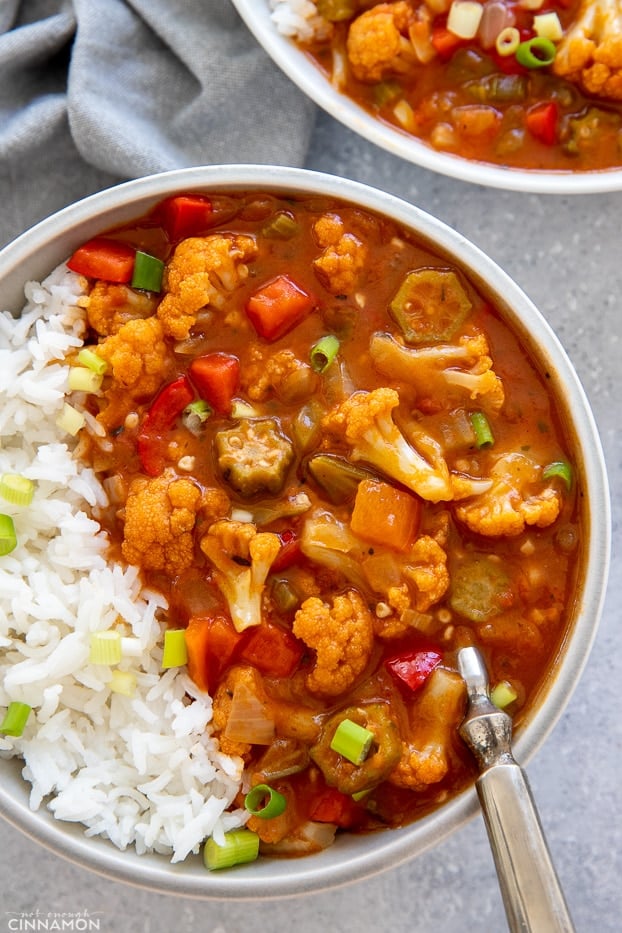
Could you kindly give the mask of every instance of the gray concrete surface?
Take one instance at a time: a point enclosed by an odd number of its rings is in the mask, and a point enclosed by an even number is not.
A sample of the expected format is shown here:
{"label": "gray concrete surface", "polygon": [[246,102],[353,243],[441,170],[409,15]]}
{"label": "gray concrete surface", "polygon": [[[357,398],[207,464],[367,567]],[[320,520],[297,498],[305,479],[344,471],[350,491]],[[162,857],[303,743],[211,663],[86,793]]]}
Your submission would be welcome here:
{"label": "gray concrete surface", "polygon": [[[620,493],[622,489],[622,443],[619,429],[622,386],[622,258],[620,228],[622,193],[575,197],[548,197],[496,191],[456,182],[403,163],[359,139],[324,115],[319,115],[307,166],[373,184],[411,201],[450,224],[487,252],[522,286],[552,324],[575,365],[594,409],[609,466],[614,518],[614,553],[609,593],[597,641],[579,687],[550,738],[529,765],[529,775],[556,867],[577,929],[583,933],[618,933],[622,928],[620,773],[622,769],[620,698],[622,675],[620,615]],[[507,929],[492,859],[480,817],[460,832],[405,866],[348,887],[292,900],[248,902],[200,902],[139,890],[100,878],[45,851],[4,824],[0,828],[0,931],[19,928],[10,919],[30,913],[97,913],[103,933],[190,933],[246,933],[250,930],[283,933],[293,928],[299,933],[463,933],[500,933]]]}

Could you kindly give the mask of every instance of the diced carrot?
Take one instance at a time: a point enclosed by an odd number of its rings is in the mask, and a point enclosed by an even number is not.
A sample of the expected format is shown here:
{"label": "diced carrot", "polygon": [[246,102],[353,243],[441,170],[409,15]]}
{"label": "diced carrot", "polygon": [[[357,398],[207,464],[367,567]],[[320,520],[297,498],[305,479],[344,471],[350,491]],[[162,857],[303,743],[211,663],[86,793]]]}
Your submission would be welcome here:
{"label": "diced carrot", "polygon": [[538,104],[528,110],[525,119],[526,126],[531,135],[547,145],[552,145],[556,142],[557,136],[557,128],[558,108],[555,102],[551,101]]}
{"label": "diced carrot", "polygon": [[333,823],[340,827],[345,828],[353,826],[356,822],[361,812],[361,807],[349,796],[332,787],[325,787],[312,802],[309,816],[312,821]]}
{"label": "diced carrot", "polygon": [[246,313],[258,334],[267,340],[272,341],[281,337],[304,318],[313,308],[316,302],[315,298],[286,275],[280,275],[265,284],[252,295],[246,304]]}
{"label": "diced carrot", "polygon": [[187,667],[189,676],[200,689],[207,692],[215,690],[222,675],[226,669],[235,659],[240,646],[244,639],[244,634],[237,633],[230,620],[223,616],[216,615],[207,617],[200,616],[191,618],[185,631],[185,635],[188,657]]}
{"label": "diced carrot", "polygon": [[388,546],[402,551],[407,550],[416,535],[419,526],[421,511],[421,504],[418,498],[387,483],[366,479],[359,482],[351,519],[351,527],[353,532],[366,540],[376,544]]}
{"label": "diced carrot", "polygon": [[200,395],[218,414],[230,414],[233,396],[239,385],[240,363],[236,356],[221,352],[214,352],[194,359],[191,363],[189,369],[189,375]]}
{"label": "diced carrot", "polygon": [[212,212],[212,203],[207,197],[200,195],[180,195],[167,198],[161,206],[162,216],[162,222],[169,238],[173,242],[203,232],[209,225]]}
{"label": "diced carrot", "polygon": [[135,259],[135,249],[127,244],[122,242],[108,239],[104,237],[97,237],[84,244],[75,251],[67,263],[69,269],[88,278],[102,279],[113,283],[127,283],[131,281]]}
{"label": "diced carrot", "polygon": [[443,24],[439,23],[433,26],[431,34],[431,43],[441,59],[448,60],[459,47],[465,44],[465,40],[457,36],[453,33]]}
{"label": "diced carrot", "polygon": [[304,652],[303,644],[288,631],[275,624],[265,622],[246,631],[248,637],[240,652],[240,659],[253,665],[262,673],[268,676],[281,677],[288,677],[292,675],[298,666]]}

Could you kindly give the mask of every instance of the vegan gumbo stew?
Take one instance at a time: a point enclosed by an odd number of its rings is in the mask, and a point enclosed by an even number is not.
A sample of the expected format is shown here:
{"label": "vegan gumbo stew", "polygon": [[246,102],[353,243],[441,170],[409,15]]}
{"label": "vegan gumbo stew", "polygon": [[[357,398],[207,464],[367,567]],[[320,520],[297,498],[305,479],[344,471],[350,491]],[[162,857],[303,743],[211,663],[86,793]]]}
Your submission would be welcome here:
{"label": "vegan gumbo stew", "polygon": [[[166,595],[164,666],[185,665],[195,684],[214,698],[213,726],[222,750],[245,760],[245,786],[238,802],[251,810],[244,836],[254,854],[303,855],[330,845],[336,833],[400,826],[438,806],[473,780],[474,767],[457,734],[466,699],[455,656],[461,646],[477,645],[487,662],[496,701],[519,720],[554,663],[570,612],[581,533],[578,505],[581,481],[549,381],[494,307],[479,294],[466,275],[392,221],[331,198],[242,193],[170,197],[139,221],[91,240],[76,251],[67,265],[85,277],[89,333],[76,358],[68,418],[89,412],[101,428],[77,434],[76,454],[92,466],[105,485],[111,504],[96,514],[110,535],[112,556],[139,567],[146,583]],[[235,862],[212,854],[209,868]]]}

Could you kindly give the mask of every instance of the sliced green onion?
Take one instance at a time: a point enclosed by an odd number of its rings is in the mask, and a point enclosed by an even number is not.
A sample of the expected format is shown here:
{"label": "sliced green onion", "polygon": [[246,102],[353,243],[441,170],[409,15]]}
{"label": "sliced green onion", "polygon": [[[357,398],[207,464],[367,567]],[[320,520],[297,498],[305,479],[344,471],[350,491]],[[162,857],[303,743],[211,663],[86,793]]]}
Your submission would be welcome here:
{"label": "sliced green onion", "polygon": [[333,335],[325,335],[311,348],[310,357],[312,368],[319,373],[323,373],[334,360],[338,352],[340,344],[338,338]]}
{"label": "sliced green onion", "polygon": [[61,412],[56,419],[56,424],[60,429],[75,437],[84,426],[86,420],[83,414],[67,403],[64,403],[63,408]]}
{"label": "sliced green onion", "polygon": [[266,784],[258,784],[250,792],[246,794],[244,801],[244,806],[252,815],[257,816],[263,819],[268,819],[276,817],[282,814],[286,808],[287,804],[285,796]]}
{"label": "sliced green onion", "polygon": [[147,253],[137,250],[135,257],[135,262],[131,285],[134,288],[155,292],[160,292],[162,287],[162,281],[164,269],[164,265],[163,261]]}
{"label": "sliced green onion", "polygon": [[555,58],[556,52],[556,48],[554,44],[550,39],[543,36],[535,36],[519,44],[516,50],[516,59],[518,63],[527,68],[534,69],[545,67],[551,65]]}
{"label": "sliced green onion", "polygon": [[259,852],[259,836],[247,829],[240,829],[226,833],[224,839],[224,845],[218,845],[213,838],[208,839],[204,845],[203,858],[205,866],[210,870],[217,870],[234,866],[240,864],[251,862],[257,859]]}
{"label": "sliced green onion", "polygon": [[496,51],[500,56],[505,57],[515,53],[520,43],[520,35],[519,31],[516,27],[508,26],[501,30],[496,39],[495,44]]}
{"label": "sliced green onion", "polygon": [[367,797],[371,792],[373,788],[368,787],[356,792],[351,795],[354,802],[359,802]]}
{"label": "sliced green onion", "polygon": [[12,552],[17,545],[17,537],[12,517],[5,514],[0,514],[0,556],[4,556]]}
{"label": "sliced green onion", "polygon": [[92,633],[90,640],[90,649],[89,662],[95,664],[113,665],[121,662],[122,652],[122,647],[121,636],[119,632],[113,629],[104,631]]}
{"label": "sliced green onion", "polygon": [[111,679],[109,685],[112,692],[125,696],[130,697],[134,696],[136,691],[136,678],[135,674],[129,671],[122,671],[116,668],[112,673]]}
{"label": "sliced green onion", "polygon": [[68,379],[68,386],[71,391],[83,391],[89,393],[97,392],[101,387],[103,379],[103,375],[95,372],[87,367],[79,366],[70,368]]}
{"label": "sliced green onion", "polygon": [[470,413],[470,421],[475,437],[476,445],[479,449],[492,446],[494,443],[494,437],[490,425],[486,416],[483,412],[478,411]]}
{"label": "sliced green onion", "polygon": [[102,358],[95,352],[86,346],[78,352],[77,358],[78,362],[83,366],[91,370],[99,375],[103,375],[107,371],[108,365],[107,361]]}
{"label": "sliced green onion", "polygon": [[544,479],[559,478],[563,480],[569,490],[570,490],[572,485],[573,473],[571,465],[566,461],[555,461],[544,467],[542,475]]}
{"label": "sliced green onion", "polygon": [[31,706],[25,703],[16,701],[12,701],[9,705],[0,726],[0,733],[14,737],[21,737],[25,727],[31,711]]}
{"label": "sliced green onion", "polygon": [[330,744],[331,749],[356,765],[362,764],[370,750],[374,737],[374,733],[355,722],[347,718],[341,721],[334,734]]}
{"label": "sliced green onion", "polygon": [[517,699],[518,694],[515,688],[507,681],[501,681],[493,688],[490,694],[491,702],[500,709],[503,709],[509,705]]}
{"label": "sliced green onion", "polygon": [[262,235],[269,238],[284,239],[291,239],[299,230],[299,225],[292,214],[286,211],[279,211],[264,224],[261,231]]}
{"label": "sliced green onion", "polygon": [[33,481],[19,474],[5,473],[0,476],[0,496],[13,505],[26,506],[31,503],[34,495],[35,485]]}
{"label": "sliced green onion", "polygon": [[186,417],[195,416],[202,424],[209,418],[212,413],[212,409],[206,401],[202,399],[198,399],[189,404],[184,410],[184,416]]}
{"label": "sliced green onion", "polygon": [[164,644],[162,662],[162,669],[166,669],[185,665],[188,659],[187,648],[185,637],[185,629],[167,629],[164,634]]}

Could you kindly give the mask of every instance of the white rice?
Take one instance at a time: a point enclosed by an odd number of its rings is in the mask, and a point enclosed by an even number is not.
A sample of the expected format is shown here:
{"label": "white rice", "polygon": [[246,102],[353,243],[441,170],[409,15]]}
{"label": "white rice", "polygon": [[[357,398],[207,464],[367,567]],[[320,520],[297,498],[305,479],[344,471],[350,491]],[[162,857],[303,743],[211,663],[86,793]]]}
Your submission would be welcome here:
{"label": "white rice", "polygon": [[302,42],[319,41],[329,38],[333,29],[332,25],[318,13],[316,3],[311,0],[270,0],[271,19],[280,33],[285,36]]}
{"label": "white rice", "polygon": [[[210,728],[212,713],[210,697],[198,691],[183,669],[161,672],[163,597],[142,587],[137,568],[110,564],[107,559],[107,536],[91,515],[91,509],[107,504],[106,493],[91,470],[72,457],[75,440],[61,432],[55,423],[67,390],[66,354],[82,344],[85,314],[79,303],[85,281],[62,266],[42,283],[29,283],[25,289],[27,304],[19,320],[0,313],[0,473],[19,473],[37,482],[33,504],[20,508],[0,500],[0,511],[13,516],[19,545],[0,561],[0,720],[10,701],[21,701],[33,707],[22,738],[0,737],[0,755],[24,759],[23,775],[31,785],[30,806],[34,810],[45,804],[58,819],[84,823],[87,836],[104,835],[122,850],[133,845],[138,853],[154,851],[168,855],[174,863],[199,850],[201,842],[211,834],[220,842],[225,831],[245,823],[244,810],[226,812],[241,787],[242,761],[220,753]],[[89,663],[90,633],[113,626],[122,628],[123,658],[118,668],[135,676],[136,693],[129,698],[110,689],[113,668]]]}

